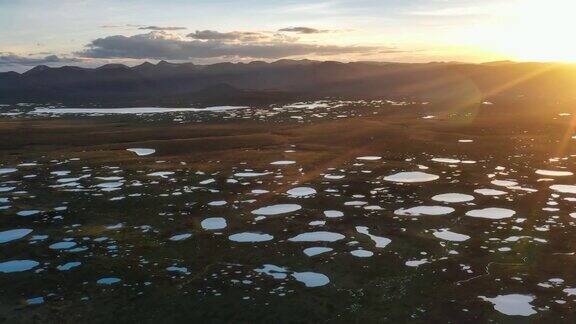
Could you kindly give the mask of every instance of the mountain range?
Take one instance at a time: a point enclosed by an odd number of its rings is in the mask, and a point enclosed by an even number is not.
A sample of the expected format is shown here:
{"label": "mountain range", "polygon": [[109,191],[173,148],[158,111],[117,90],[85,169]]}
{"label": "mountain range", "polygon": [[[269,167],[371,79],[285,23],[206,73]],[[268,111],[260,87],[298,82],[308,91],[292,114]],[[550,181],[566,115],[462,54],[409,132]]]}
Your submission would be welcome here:
{"label": "mountain range", "polygon": [[370,99],[378,98],[431,101],[453,100],[480,101],[502,98],[526,97],[533,98],[553,98],[561,101],[574,100],[576,96],[576,65],[552,63],[518,63],[505,61],[480,64],[454,63],[428,63],[424,64],[408,63],[358,62],[344,63],[331,61],[281,60],[276,62],[222,63],[207,65],[197,65],[190,63],[172,63],[164,61],[154,64],[148,62],[132,67],[120,64],[108,64],[94,69],[71,66],[54,68],[41,65],[23,73],[10,72],[0,73],[0,103],[32,102],[37,103],[52,103],[57,102],[84,105],[96,104],[117,105],[187,105],[195,103],[237,104],[275,102],[284,100],[334,98],[349,99],[353,98]]}

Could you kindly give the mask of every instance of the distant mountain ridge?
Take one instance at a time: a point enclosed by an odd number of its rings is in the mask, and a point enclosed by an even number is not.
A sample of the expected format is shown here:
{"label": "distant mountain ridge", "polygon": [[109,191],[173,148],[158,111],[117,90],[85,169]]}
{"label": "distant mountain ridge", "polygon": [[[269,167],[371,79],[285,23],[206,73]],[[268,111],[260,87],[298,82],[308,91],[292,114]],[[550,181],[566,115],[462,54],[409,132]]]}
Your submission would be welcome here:
{"label": "distant mountain ridge", "polygon": [[190,63],[172,63],[164,61],[154,64],[147,62],[131,67],[120,64],[109,64],[93,69],[70,66],[55,68],[41,65],[21,74],[13,72],[0,73],[0,103],[33,102],[41,103],[56,102],[83,104],[102,103],[135,104],[187,104],[193,102],[233,103],[264,102],[293,99],[348,98],[407,98],[423,100],[444,100],[448,98],[462,100],[485,100],[495,97],[508,97],[527,96],[537,98],[556,98],[560,100],[574,100],[576,96],[576,66],[572,65],[551,63],[517,63],[505,61],[480,64],[452,63],[433,63],[421,64],[362,62],[344,63],[331,61],[281,60],[270,63],[257,61],[249,63],[220,63],[209,65],[197,65]]}

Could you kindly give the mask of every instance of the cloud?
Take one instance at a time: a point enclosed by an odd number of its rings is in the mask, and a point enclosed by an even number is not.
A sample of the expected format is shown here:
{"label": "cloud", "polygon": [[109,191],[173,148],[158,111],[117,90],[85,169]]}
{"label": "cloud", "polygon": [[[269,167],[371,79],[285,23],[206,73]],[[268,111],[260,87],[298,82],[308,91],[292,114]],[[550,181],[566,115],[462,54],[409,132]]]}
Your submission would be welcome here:
{"label": "cloud", "polygon": [[88,44],[85,50],[77,53],[79,56],[93,58],[115,58],[183,60],[213,58],[232,58],[275,59],[295,56],[312,55],[324,56],[376,52],[386,49],[381,47],[365,46],[348,46],[322,45],[302,43],[292,40],[287,41],[283,38],[278,38],[274,35],[258,36],[262,33],[242,32],[232,32],[224,33],[213,31],[198,31],[187,36],[193,40],[183,39],[176,35],[165,32],[153,32],[131,36],[115,35],[97,39]]}
{"label": "cloud", "polygon": [[188,28],[184,27],[180,27],[168,26],[163,27],[159,26],[143,26],[138,28],[139,30],[143,30],[162,31],[169,31],[184,30]]}
{"label": "cloud", "polygon": [[307,27],[290,27],[288,28],[284,28],[277,30],[280,32],[292,32],[302,34],[311,34],[326,33],[330,31],[326,30],[321,30],[313,28]]}
{"label": "cloud", "polygon": [[220,32],[212,30],[204,30],[200,31],[198,30],[193,33],[188,34],[187,37],[199,40],[213,40],[230,41],[234,40],[241,41],[247,41],[249,42],[265,40],[270,38],[270,36],[266,34],[257,32],[243,32],[239,31],[225,32]]}
{"label": "cloud", "polygon": [[56,55],[49,55],[42,57],[21,56],[13,53],[0,52],[0,65],[19,65],[30,66],[46,64],[63,64],[67,63],[78,62],[79,60],[75,58],[66,58],[60,57]]}

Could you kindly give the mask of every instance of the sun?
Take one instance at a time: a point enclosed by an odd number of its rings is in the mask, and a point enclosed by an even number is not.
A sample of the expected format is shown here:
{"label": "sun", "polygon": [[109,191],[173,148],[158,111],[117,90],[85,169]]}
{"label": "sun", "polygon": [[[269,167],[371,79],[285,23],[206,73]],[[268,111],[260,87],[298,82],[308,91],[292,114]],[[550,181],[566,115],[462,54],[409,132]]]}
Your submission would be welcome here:
{"label": "sun", "polygon": [[505,14],[501,16],[488,36],[485,41],[492,42],[495,50],[514,59],[529,61],[547,61],[576,62],[576,41],[572,33],[576,30],[576,0],[526,0],[516,2],[511,6],[507,8]]}

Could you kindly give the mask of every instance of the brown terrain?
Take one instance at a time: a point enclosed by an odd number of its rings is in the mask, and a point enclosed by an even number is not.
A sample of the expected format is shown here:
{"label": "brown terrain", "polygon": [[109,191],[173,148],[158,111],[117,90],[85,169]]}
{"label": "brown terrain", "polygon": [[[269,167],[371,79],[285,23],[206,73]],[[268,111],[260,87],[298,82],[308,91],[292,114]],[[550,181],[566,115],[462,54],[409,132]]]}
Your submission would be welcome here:
{"label": "brown terrain", "polygon": [[[0,195],[9,198],[9,208],[0,210],[0,229],[31,228],[34,235],[49,235],[45,240],[28,237],[1,244],[1,260],[36,260],[40,264],[30,272],[0,273],[0,322],[112,322],[124,323],[213,322],[488,322],[524,322],[528,317],[504,315],[479,296],[518,294],[533,297],[531,321],[544,321],[551,318],[572,322],[575,302],[566,289],[576,286],[574,223],[569,214],[575,211],[572,193],[553,191],[551,184],[574,185],[574,176],[552,177],[535,174],[536,169],[574,171],[576,111],[574,105],[548,101],[519,100],[459,106],[414,103],[402,105],[357,102],[328,109],[290,109],[270,116],[271,107],[251,108],[235,112],[97,116],[41,116],[26,114],[0,117],[0,168],[15,168],[19,171],[0,175],[0,187],[17,187]],[[436,181],[416,183],[393,183],[382,178],[403,171],[420,171],[440,176]],[[346,236],[337,242],[298,243],[287,240],[302,232],[326,231]],[[401,208],[435,205],[454,208],[448,215],[401,216],[394,212]],[[275,204],[299,204],[302,210],[256,220],[253,210]],[[465,216],[469,210],[493,207],[516,211],[512,218],[484,219]],[[306,271],[325,274],[331,282],[319,287],[307,287],[290,275]],[[268,233],[275,238],[269,241],[245,243],[231,241],[229,235],[242,232]],[[473,202],[449,203],[432,201],[432,195],[456,192],[475,196]],[[442,228],[470,236],[463,242],[443,241],[431,235]],[[68,192],[52,171],[70,171],[70,177],[85,176]],[[208,232],[200,222],[207,217],[225,217],[227,228]],[[255,270],[267,264],[288,268],[287,278],[277,278]],[[312,187],[318,192],[310,198],[292,197],[285,192],[294,187]],[[379,249],[369,236],[361,234],[356,226],[366,226],[372,235],[389,238],[391,243]],[[72,252],[48,247],[57,241],[72,241],[87,249]],[[304,248],[328,247],[334,250],[312,257],[304,255]],[[503,196],[487,196],[473,192],[481,187],[505,191]],[[83,264],[69,271],[58,271],[55,266],[75,260]],[[155,154],[145,156],[134,155],[128,148],[154,148]],[[102,277],[121,278],[121,282],[106,287],[95,282]],[[120,181],[122,187],[107,192],[97,183]],[[325,210],[340,210],[345,216],[332,219],[323,216]],[[357,257],[349,252],[359,249],[373,252],[372,257]],[[243,178],[237,172],[271,172],[262,176]],[[193,236],[183,241],[169,241],[174,234],[189,233]],[[15,213],[30,209],[43,211],[38,215],[23,217]],[[544,289],[541,284],[554,277],[564,282]],[[27,298],[44,297],[41,305],[28,305]],[[434,162],[433,157],[475,162]],[[497,179],[518,183],[502,186],[490,182]],[[163,177],[152,177],[150,172],[175,172]],[[273,161],[296,161],[291,165],[273,165]],[[185,267],[186,271],[166,271],[169,266]],[[379,156],[380,160],[358,160],[364,156]],[[210,201],[227,201],[225,206],[211,205]],[[331,174],[346,175],[341,179],[326,178]],[[416,267],[407,265],[416,260],[424,260]],[[309,225],[318,220],[326,222],[321,225]],[[255,195],[255,188],[268,191]],[[58,206],[67,206],[66,210],[53,210]]]}

